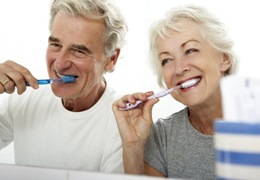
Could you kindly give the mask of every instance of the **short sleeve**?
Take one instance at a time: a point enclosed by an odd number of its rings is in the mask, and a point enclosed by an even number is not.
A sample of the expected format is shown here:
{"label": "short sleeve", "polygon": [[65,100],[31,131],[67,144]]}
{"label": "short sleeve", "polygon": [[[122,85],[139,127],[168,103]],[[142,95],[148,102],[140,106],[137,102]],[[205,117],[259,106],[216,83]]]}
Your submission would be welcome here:
{"label": "short sleeve", "polygon": [[152,127],[151,133],[147,141],[145,148],[144,156],[145,162],[146,162],[153,167],[166,176],[168,176],[167,168],[166,145],[166,132],[164,127],[164,123],[163,121],[159,119]]}

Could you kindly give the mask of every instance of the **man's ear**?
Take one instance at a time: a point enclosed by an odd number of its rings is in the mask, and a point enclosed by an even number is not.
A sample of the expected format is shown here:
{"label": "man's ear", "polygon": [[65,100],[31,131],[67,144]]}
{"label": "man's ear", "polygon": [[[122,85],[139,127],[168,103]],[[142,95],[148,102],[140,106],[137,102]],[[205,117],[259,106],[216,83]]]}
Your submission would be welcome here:
{"label": "man's ear", "polygon": [[106,71],[110,72],[114,71],[116,63],[117,63],[118,58],[120,54],[120,49],[116,49],[115,53],[110,57],[107,64],[105,68]]}
{"label": "man's ear", "polygon": [[231,67],[231,63],[232,63],[230,58],[227,54],[223,53],[223,56],[221,64],[221,72],[225,72]]}

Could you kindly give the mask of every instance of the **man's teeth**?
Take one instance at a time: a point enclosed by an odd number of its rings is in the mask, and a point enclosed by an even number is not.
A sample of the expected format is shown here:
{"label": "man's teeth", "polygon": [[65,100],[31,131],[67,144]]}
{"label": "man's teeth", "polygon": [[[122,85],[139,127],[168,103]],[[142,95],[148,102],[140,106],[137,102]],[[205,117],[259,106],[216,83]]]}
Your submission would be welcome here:
{"label": "man's teeth", "polygon": [[65,76],[62,75],[57,73],[57,76],[61,78]]}

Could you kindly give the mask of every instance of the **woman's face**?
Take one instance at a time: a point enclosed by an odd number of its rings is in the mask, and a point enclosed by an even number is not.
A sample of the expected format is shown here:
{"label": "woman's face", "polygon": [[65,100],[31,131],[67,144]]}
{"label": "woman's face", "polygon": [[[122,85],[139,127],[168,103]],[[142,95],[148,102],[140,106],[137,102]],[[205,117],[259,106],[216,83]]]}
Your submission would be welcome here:
{"label": "woman's face", "polygon": [[179,21],[178,26],[182,31],[178,32],[171,30],[169,36],[163,38],[159,37],[157,41],[156,47],[162,70],[163,78],[167,87],[170,88],[192,79],[199,78],[198,82],[192,86],[184,89],[180,88],[173,92],[172,95],[176,100],[188,106],[195,106],[211,100],[214,96],[219,95],[219,90],[220,80],[224,73],[230,66],[230,61],[226,55],[215,49],[203,35],[200,25],[194,22],[186,20]]}

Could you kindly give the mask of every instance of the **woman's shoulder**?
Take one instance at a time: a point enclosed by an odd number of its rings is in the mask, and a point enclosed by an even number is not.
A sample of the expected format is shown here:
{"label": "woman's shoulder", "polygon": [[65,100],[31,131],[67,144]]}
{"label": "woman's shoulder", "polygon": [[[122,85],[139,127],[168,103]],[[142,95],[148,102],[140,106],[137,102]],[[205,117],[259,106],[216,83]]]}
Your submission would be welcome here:
{"label": "woman's shoulder", "polygon": [[188,110],[185,106],[185,108],[179,111],[172,114],[166,118],[161,118],[156,121],[153,125],[151,132],[152,136],[150,136],[150,138],[155,137],[164,141],[168,141],[166,140],[170,138],[175,137],[177,137],[172,135],[175,134],[179,134],[177,133],[185,134],[186,129],[188,129],[184,127],[187,127],[187,123],[189,123],[188,114]]}
{"label": "woman's shoulder", "polygon": [[165,118],[160,118],[155,122],[158,123],[172,123],[180,121],[183,121],[183,119],[188,119],[188,108],[186,107],[181,110],[172,114],[169,116]]}

